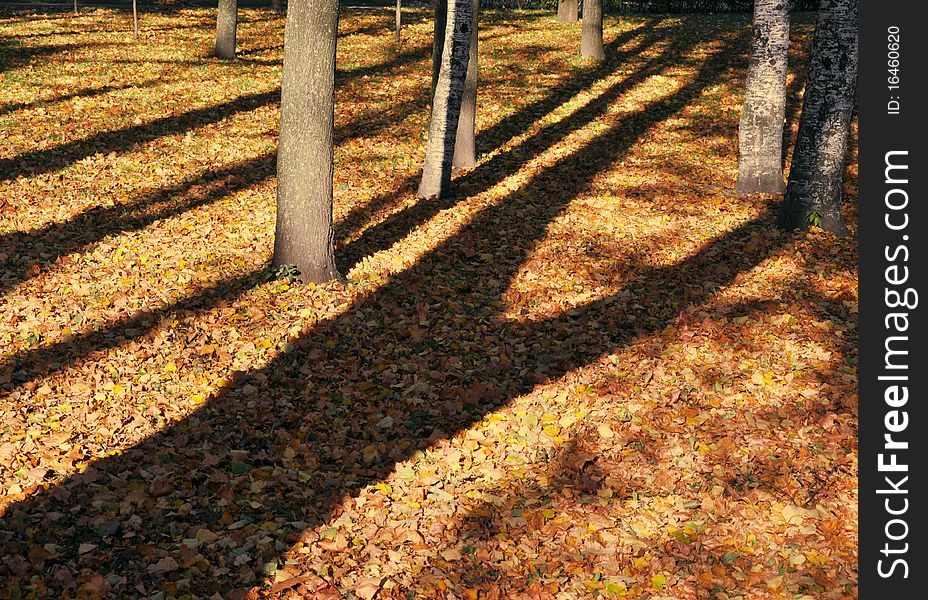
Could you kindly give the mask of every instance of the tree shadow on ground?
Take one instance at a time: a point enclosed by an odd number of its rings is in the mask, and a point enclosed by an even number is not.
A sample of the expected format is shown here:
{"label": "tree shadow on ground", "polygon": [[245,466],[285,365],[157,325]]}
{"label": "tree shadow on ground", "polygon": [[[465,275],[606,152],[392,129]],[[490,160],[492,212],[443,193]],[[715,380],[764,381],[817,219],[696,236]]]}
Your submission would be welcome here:
{"label": "tree shadow on ground", "polygon": [[17,231],[0,236],[0,251],[8,257],[0,273],[0,293],[6,292],[17,284],[40,274],[45,270],[54,269],[61,258],[114,234],[140,230],[158,221],[220,200],[237,191],[256,185],[274,174],[276,153],[237,163],[196,176],[168,188],[158,189],[130,203],[95,207],[85,211],[68,221],[51,223],[39,229],[25,232]]}
{"label": "tree shadow on ground", "polygon": [[60,170],[84,158],[98,153],[121,152],[129,149],[136,145],[147,143],[162,137],[187,131],[220,121],[237,113],[250,111],[279,101],[279,89],[241,96],[232,101],[192,110],[179,115],[167,116],[142,124],[120,129],[110,130],[50,148],[28,151],[13,157],[0,160],[0,180],[47,173]]}
{"label": "tree shadow on ground", "polygon": [[0,106],[0,116],[25,109],[48,108],[58,104],[77,99],[88,99],[127,89],[142,89],[154,87],[170,82],[161,78],[152,78],[144,81],[114,85],[107,85],[83,88],[71,93],[51,98],[29,102],[8,103]]}
{"label": "tree shadow on ground", "polygon": [[[825,407],[813,402],[786,410],[774,407],[726,418],[715,415],[698,427],[649,429],[649,417],[616,415],[605,423],[581,421],[559,435],[569,438],[561,446],[543,448],[523,467],[529,472],[520,478],[489,482],[482,491],[483,501],[449,516],[438,531],[423,529],[420,543],[427,557],[413,566],[417,575],[410,583],[382,595],[389,598],[442,597],[445,588],[459,595],[470,589],[489,599],[521,595],[552,600],[570,584],[609,584],[613,593],[650,587],[653,570],[673,573],[673,596],[687,593],[707,598],[720,587],[754,588],[762,594],[769,591],[763,575],[734,581],[729,574],[736,565],[739,574],[777,571],[769,556],[780,545],[769,540],[757,555],[738,551],[740,543],[731,537],[733,517],[725,507],[734,504],[782,503],[806,509],[840,502],[841,493],[832,486],[835,478],[854,481],[854,462],[848,459],[824,466],[805,449],[815,443],[819,453],[834,440],[855,440],[857,434],[846,427],[857,420],[841,407]],[[856,572],[856,563],[834,555],[828,569],[809,563],[794,566],[777,556],[805,592],[818,597],[835,583],[824,574],[837,568],[849,577]],[[655,409],[665,416],[707,414],[712,410],[682,395]],[[651,516],[662,504],[673,533],[654,531],[653,520],[643,533],[635,525],[635,512]],[[783,422],[787,429],[814,428],[822,434],[806,439],[792,431],[791,444],[783,444],[784,433],[768,433],[762,445],[759,440],[767,427],[777,431]],[[290,582],[297,592],[316,592],[329,584],[322,579]],[[766,538],[766,524],[758,523],[755,530],[738,528],[739,533]],[[685,469],[667,457],[698,457]],[[377,533],[387,545],[395,542],[388,526]],[[750,460],[738,460],[731,455],[750,447]],[[690,446],[695,438],[711,452],[703,454]],[[603,438],[598,426],[606,425],[609,439]],[[852,451],[842,449],[834,454],[848,458]]]}
{"label": "tree shadow on ground", "polygon": [[[651,21],[631,31],[623,33],[607,45],[607,52],[615,52],[619,57],[615,59],[610,58],[601,66],[582,70],[552,90],[542,99],[501,120],[488,129],[477,133],[477,145],[484,148],[484,153],[501,146],[529,129],[539,119],[569,100],[585,87],[615,69],[620,57],[628,58],[632,53],[617,51],[620,47],[654,26],[658,21]],[[392,191],[383,194],[349,212],[337,225],[336,240],[344,240],[356,233],[379,211],[395,206],[404,190],[412,189],[419,178],[419,174],[405,178]],[[531,139],[525,144],[520,144],[518,158],[509,152],[503,162],[510,173],[521,165],[520,157],[523,161],[529,155],[534,156],[545,148]],[[370,255],[372,249],[369,244],[367,250],[355,248],[350,252],[344,251],[352,242],[339,243],[339,268],[345,273],[362,256]],[[426,108],[431,102],[427,88],[421,100]],[[379,224],[380,228],[392,227],[400,234],[404,227],[387,224]],[[654,43],[657,39],[636,46],[636,51],[640,51]],[[380,241],[379,248],[387,248],[391,241]],[[487,171],[487,166],[478,165],[477,174]],[[465,177],[469,180],[476,176],[470,171]],[[452,200],[461,195],[452,191]],[[433,213],[429,213],[420,217],[426,219]],[[393,217],[393,223],[399,217]],[[494,162],[493,167],[501,162]]]}
{"label": "tree shadow on ground", "polygon": [[[52,223],[33,231],[15,231],[0,235],[0,253],[8,257],[0,271],[0,293],[5,293],[14,286],[39,274],[62,257],[115,233],[141,229],[154,222],[218,200],[231,193],[274,176],[273,156],[268,155],[204,173],[169,188],[154,191],[128,204],[92,208],[65,222]],[[47,149],[31,151],[12,158],[0,160],[0,180],[59,170],[83,158],[99,153],[127,151],[136,145],[215,123],[235,114],[250,111],[279,101],[279,89],[268,92],[246,95],[224,104],[197,109],[132,127],[102,132],[86,138]],[[428,100],[423,97],[417,97],[375,114],[366,113],[347,124],[339,124],[335,133],[336,144],[361,136],[373,136],[424,107]],[[379,64],[341,71],[342,84],[357,77],[387,74],[427,56],[425,47],[411,49]],[[198,193],[188,194],[189,190],[200,191],[206,186],[213,186],[218,180],[225,183],[206,194]],[[104,93],[105,88],[94,88],[85,95]]]}
{"label": "tree shadow on ground", "polygon": [[[45,149],[28,151],[13,157],[0,159],[0,180],[54,172],[96,153],[120,152],[161,137],[180,133],[220,121],[237,113],[250,111],[279,101],[279,88],[271,91],[244,95],[231,101],[153,120],[147,123],[98,133],[88,137]],[[335,80],[341,85],[352,79],[387,73],[424,59],[428,54],[428,48],[422,46],[404,50],[384,62],[338,71]],[[0,71],[20,65],[38,56],[45,56],[74,48],[85,48],[80,44],[65,44],[34,47],[26,49],[25,53],[20,53],[18,48],[5,50],[0,47]]]}
{"label": "tree shadow on ground", "polygon": [[[578,130],[605,114],[616,100],[653,76],[662,74],[675,61],[679,61],[697,41],[679,36],[670,39],[660,54],[643,62],[635,71],[614,84],[588,103],[560,121],[545,126],[517,145],[492,157],[454,181],[451,194],[437,201],[422,202],[391,215],[385,220],[365,230],[360,237],[344,245],[338,257],[339,268],[346,272],[363,257],[390,246],[443,210],[453,207],[460,199],[480,194],[520,170],[528,160],[560,142],[573,132]],[[666,98],[650,103],[641,111],[633,113],[624,118],[621,126],[615,128],[614,138],[618,146],[606,154],[613,157],[624,151],[649,127],[680,111],[708,84],[707,80],[719,75],[722,68],[728,69],[738,47],[745,39],[743,32],[740,37],[726,42],[723,67],[719,58],[712,64],[716,70],[699,76],[705,80],[681,90]],[[495,126],[486,132],[487,139],[501,143],[526,130],[541,117],[566,101],[591,82],[610,73],[621,63],[609,61],[605,65],[560,86],[552,93],[512,117],[505,119],[505,128]],[[589,178],[584,175],[590,166],[580,164],[577,171],[563,170],[562,186],[574,181],[581,185],[589,184]],[[646,28],[639,49],[648,47],[666,35],[665,31],[651,31]],[[370,203],[364,210],[376,208],[390,197],[386,196]],[[605,166],[599,160],[591,163],[597,172]]]}
{"label": "tree shadow on ground", "polygon": [[0,37],[0,73],[23,67],[40,58],[47,58],[54,55],[81,49],[120,46],[124,44],[106,42],[84,43],[70,43],[52,44],[37,46],[25,46],[15,40]]}
{"label": "tree shadow on ground", "polygon": [[[322,322],[267,366],[235,377],[197,412],[117,456],[97,460],[87,470],[9,507],[0,520],[4,578],[23,591],[41,583],[55,593],[112,575],[108,585],[114,595],[146,595],[157,589],[188,590],[197,594],[226,593],[260,584],[264,564],[277,560],[305,529],[326,521],[364,485],[382,479],[417,450],[450,435],[543,382],[556,378],[671,324],[685,305],[708,298],[707,278],[722,286],[779,250],[789,237],[761,232],[773,227],[772,209],[723,234],[674,266],[642,266],[621,294],[594,301],[567,313],[538,321],[516,322],[503,318],[503,293],[535,245],[571,201],[651,127],[679,110],[727,72],[731,49],[744,41],[734,36],[704,61],[697,75],[675,92],[628,115],[573,154],[534,174],[522,188],[476,215],[460,232],[377,290],[357,300],[346,313]],[[635,298],[656,299],[644,307]],[[393,424],[382,430],[385,415]]]}

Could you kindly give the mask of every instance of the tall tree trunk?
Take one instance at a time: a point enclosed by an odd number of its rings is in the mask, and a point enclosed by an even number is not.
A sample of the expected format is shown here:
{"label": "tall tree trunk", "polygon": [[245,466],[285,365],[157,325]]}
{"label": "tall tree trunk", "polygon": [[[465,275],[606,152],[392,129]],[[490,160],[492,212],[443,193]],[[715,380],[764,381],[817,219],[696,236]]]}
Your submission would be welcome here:
{"label": "tall tree trunk", "polygon": [[569,22],[576,22],[578,19],[578,0],[558,0],[558,7],[557,18],[558,22],[566,23]]}
{"label": "tall tree trunk", "polygon": [[219,0],[217,14],[216,39],[215,54],[217,57],[230,59],[235,57],[236,47],[237,11],[237,0]]}
{"label": "tall tree trunk", "polygon": [[782,145],[786,103],[787,58],[789,39],[789,8],[787,0],[755,0],[752,36],[752,51],[745,86],[745,93],[739,131],[739,174],[735,192],[740,194],[767,193],[782,193],[784,189],[782,166]]}
{"label": "tall tree trunk", "polygon": [[479,74],[478,50],[479,12],[479,0],[471,0],[472,6],[472,24],[468,63],[455,143],[453,159],[453,168],[470,168],[476,165],[475,125]]}
{"label": "tall tree trunk", "polygon": [[789,229],[803,228],[816,224],[828,231],[841,235],[848,233],[840,213],[844,169],[856,93],[858,58],[857,38],[858,20],[858,0],[822,0],[813,40],[811,64],[787,188],[780,216],[780,226]]}
{"label": "tall tree trunk", "polygon": [[591,58],[597,60],[601,60],[605,58],[603,41],[603,25],[602,0],[584,0],[583,4],[582,27],[581,56]]}
{"label": "tall tree trunk", "polygon": [[281,11],[281,5],[280,0],[272,0],[271,5],[271,10],[277,12]]}
{"label": "tall tree trunk", "polygon": [[74,0],[73,3],[73,10],[74,14],[78,14],[78,0]]}
{"label": "tall tree trunk", "polygon": [[303,281],[321,282],[339,278],[334,259],[333,203],[334,84],[338,13],[338,0],[290,0],[286,19],[278,158],[277,217],[273,266],[296,265]]}
{"label": "tall tree trunk", "polygon": [[454,149],[469,60],[469,51],[473,22],[471,0],[448,0],[447,20],[440,68],[432,104],[431,119],[422,179],[417,193],[421,198],[442,197],[450,182]]}
{"label": "tall tree trunk", "polygon": [[137,0],[132,0],[133,22],[133,35],[135,40],[137,40],[139,35],[138,22]]}
{"label": "tall tree trunk", "polygon": [[401,4],[401,0],[396,0],[395,17],[395,39],[398,44],[401,40],[402,16]]}
{"label": "tall tree trunk", "polygon": [[447,20],[448,0],[434,0],[433,29],[432,76],[430,98],[434,99],[437,84],[442,61],[442,57],[445,39],[445,33]]}

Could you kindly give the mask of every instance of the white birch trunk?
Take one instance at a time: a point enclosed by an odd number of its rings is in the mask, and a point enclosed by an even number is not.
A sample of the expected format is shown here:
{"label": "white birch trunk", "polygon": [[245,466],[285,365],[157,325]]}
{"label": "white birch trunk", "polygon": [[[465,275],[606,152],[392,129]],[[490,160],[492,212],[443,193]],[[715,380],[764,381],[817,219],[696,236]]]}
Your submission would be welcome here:
{"label": "white birch trunk", "polygon": [[811,64],[788,184],[780,217],[780,225],[788,229],[805,228],[814,223],[829,231],[841,235],[848,233],[840,213],[846,156],[854,108],[858,65],[857,31],[858,25],[858,0],[822,0],[813,41]]}
{"label": "white birch trunk", "polygon": [[787,0],[755,0],[752,36],[752,50],[745,87],[745,93],[739,130],[739,174],[735,192],[740,194],[767,193],[782,193],[784,189],[782,166],[782,145],[786,103],[787,56],[789,41],[789,8]]}
{"label": "white birch trunk", "polygon": [[464,92],[457,129],[453,161],[453,168],[470,168],[476,165],[476,117],[479,74],[478,34],[479,30],[479,0],[472,0],[472,20],[471,39],[469,51],[469,58],[464,88]]}
{"label": "white birch trunk", "polygon": [[440,67],[433,97],[430,126],[422,177],[418,191],[419,196],[425,198],[442,196],[450,183],[455,142],[468,65],[472,23],[471,0],[447,0],[447,20]]}

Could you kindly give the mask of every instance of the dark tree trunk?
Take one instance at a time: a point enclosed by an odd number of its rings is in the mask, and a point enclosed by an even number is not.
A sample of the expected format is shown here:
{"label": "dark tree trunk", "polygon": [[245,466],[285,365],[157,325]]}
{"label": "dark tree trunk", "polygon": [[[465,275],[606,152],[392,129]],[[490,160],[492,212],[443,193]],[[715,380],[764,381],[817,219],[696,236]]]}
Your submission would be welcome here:
{"label": "dark tree trunk", "polygon": [[745,86],[745,93],[739,131],[739,174],[735,192],[740,194],[767,193],[782,193],[784,189],[782,166],[782,145],[786,103],[787,58],[789,39],[789,9],[787,0],[755,0],[752,36],[752,51]]}
{"label": "dark tree trunk", "polygon": [[855,99],[858,59],[857,37],[858,19],[858,0],[822,0],[813,40],[811,65],[784,203],[780,215],[780,225],[786,229],[806,228],[812,223],[841,236],[848,233],[840,213],[845,162]]}
{"label": "dark tree trunk", "polygon": [[479,12],[479,0],[471,0],[472,6],[472,24],[468,64],[454,150],[453,168],[470,168],[476,165],[475,125],[479,74],[478,50]]}
{"label": "dark tree trunk", "polygon": [[334,260],[333,205],[333,146],[335,58],[338,15],[338,0],[290,0],[286,19],[278,160],[277,217],[273,266],[295,265],[303,281],[321,282],[340,278]]}
{"label": "dark tree trunk", "polygon": [[402,16],[401,0],[396,0],[395,17],[395,39],[398,44],[401,40]]}
{"label": "dark tree trunk", "polygon": [[271,5],[271,10],[277,12],[281,11],[281,5],[280,0],[272,0]]}
{"label": "dark tree trunk", "polygon": [[558,0],[558,5],[557,20],[564,23],[571,22],[576,22],[578,19],[578,0]]}
{"label": "dark tree trunk", "polygon": [[597,60],[601,60],[605,58],[603,41],[603,25],[602,0],[584,0],[583,7],[582,27],[581,56],[591,58]]}
{"label": "dark tree trunk", "polygon": [[425,198],[442,196],[450,182],[455,142],[468,67],[472,24],[471,0],[448,0],[445,34],[440,68],[432,104],[431,119],[422,179],[418,191],[419,196]]}
{"label": "dark tree trunk", "polygon": [[216,57],[230,59],[235,57],[236,47],[237,11],[237,0],[219,0],[217,14],[216,40],[215,53]]}
{"label": "dark tree trunk", "polygon": [[430,98],[434,99],[435,92],[441,66],[442,62],[442,55],[444,46],[446,25],[447,20],[448,0],[434,0],[433,37],[432,70],[432,74]]}

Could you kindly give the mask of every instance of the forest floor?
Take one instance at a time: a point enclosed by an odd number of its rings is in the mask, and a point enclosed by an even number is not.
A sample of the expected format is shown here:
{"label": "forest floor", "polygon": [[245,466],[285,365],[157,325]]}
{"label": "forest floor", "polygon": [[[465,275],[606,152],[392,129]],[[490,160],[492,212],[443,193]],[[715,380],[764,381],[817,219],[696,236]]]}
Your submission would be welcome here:
{"label": "forest floor", "polygon": [[[2,14],[0,31],[0,598],[89,597],[575,598],[840,598],[857,596],[856,243],[817,231],[784,235],[773,226],[779,198],[734,197],[739,111],[750,33],[747,15],[608,17],[606,62],[592,65],[578,58],[580,27],[533,12],[486,12],[480,38],[479,165],[457,175],[450,198],[423,202],[415,197],[427,123],[431,28],[426,10],[410,12],[401,45],[393,44],[390,12],[350,12],[342,17],[337,80],[335,198],[338,261],[347,284],[303,285],[271,269],[283,18],[264,10],[241,11],[239,60],[212,59],[213,13],[204,9],[144,16],[136,43],[126,13],[98,10],[56,15]],[[805,16],[794,29],[789,118],[794,136],[811,23]],[[848,170],[846,218],[856,232],[856,162]]]}

